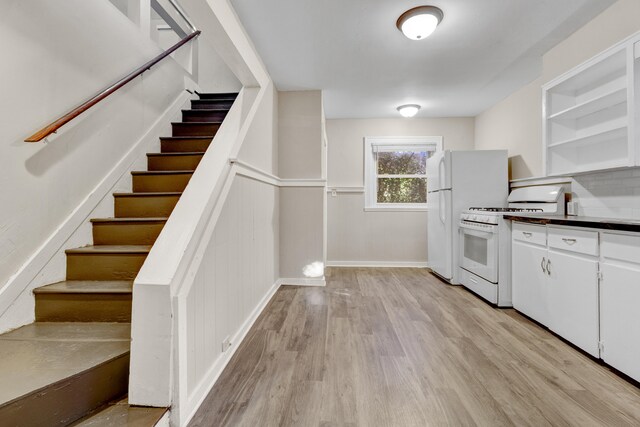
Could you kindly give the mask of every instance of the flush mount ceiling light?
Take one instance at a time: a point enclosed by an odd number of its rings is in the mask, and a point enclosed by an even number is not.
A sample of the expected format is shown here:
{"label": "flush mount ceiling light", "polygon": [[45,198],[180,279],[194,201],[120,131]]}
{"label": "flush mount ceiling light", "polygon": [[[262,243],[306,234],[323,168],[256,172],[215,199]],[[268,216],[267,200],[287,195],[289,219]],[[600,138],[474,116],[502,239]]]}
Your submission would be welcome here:
{"label": "flush mount ceiling light", "polygon": [[397,107],[397,111],[404,117],[410,118],[411,117],[415,116],[421,107],[419,106],[421,105],[413,104],[406,104],[408,105],[404,105]]}
{"label": "flush mount ceiling light", "polygon": [[396,24],[398,29],[407,37],[413,40],[420,40],[425,38],[432,34],[438,25],[442,20],[444,16],[442,10],[434,6],[420,6],[411,9],[403,13],[398,19]]}

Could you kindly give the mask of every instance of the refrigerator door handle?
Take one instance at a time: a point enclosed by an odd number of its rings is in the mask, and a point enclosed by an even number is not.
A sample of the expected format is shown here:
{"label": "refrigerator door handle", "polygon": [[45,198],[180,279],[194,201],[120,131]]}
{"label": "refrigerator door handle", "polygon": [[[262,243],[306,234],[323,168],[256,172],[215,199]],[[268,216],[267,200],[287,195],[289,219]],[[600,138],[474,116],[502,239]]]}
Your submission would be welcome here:
{"label": "refrigerator door handle", "polygon": [[439,217],[442,224],[446,224],[445,211],[445,202],[446,200],[444,196],[444,191],[439,191]]}

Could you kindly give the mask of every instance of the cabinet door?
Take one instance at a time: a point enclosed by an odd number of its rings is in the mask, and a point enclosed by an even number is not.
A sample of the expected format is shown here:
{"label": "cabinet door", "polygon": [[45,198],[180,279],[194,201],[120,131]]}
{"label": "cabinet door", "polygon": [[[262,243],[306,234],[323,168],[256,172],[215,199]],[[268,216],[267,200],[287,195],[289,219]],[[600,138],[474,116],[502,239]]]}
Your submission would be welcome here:
{"label": "cabinet door", "polygon": [[546,261],[547,252],[546,248],[527,244],[514,240],[512,246],[512,300],[514,308],[526,315],[539,322],[546,325],[548,315],[547,307],[546,284],[546,277],[544,268]]}
{"label": "cabinet door", "polygon": [[561,336],[592,355],[599,357],[598,343],[599,339],[598,292],[598,259],[571,253],[562,253],[550,250],[548,256],[550,261],[547,268],[549,277],[548,286],[549,328]]}
{"label": "cabinet door", "polygon": [[602,265],[602,280],[600,288],[600,316],[601,338],[603,345],[602,357],[605,362],[633,378],[640,381],[640,311],[638,305],[640,301],[640,265],[624,264],[617,264],[613,262],[605,261]]}

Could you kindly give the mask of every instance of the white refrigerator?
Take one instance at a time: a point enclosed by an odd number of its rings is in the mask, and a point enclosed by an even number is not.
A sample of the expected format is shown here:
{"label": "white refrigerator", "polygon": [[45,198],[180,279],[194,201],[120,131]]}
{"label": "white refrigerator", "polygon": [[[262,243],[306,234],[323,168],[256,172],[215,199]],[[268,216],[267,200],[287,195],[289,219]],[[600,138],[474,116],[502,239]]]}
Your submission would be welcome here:
{"label": "white refrigerator", "polygon": [[506,150],[446,151],[435,152],[427,161],[427,168],[428,264],[433,272],[451,284],[458,284],[459,249],[458,226],[460,214],[471,207],[506,207],[508,192],[508,154]]}

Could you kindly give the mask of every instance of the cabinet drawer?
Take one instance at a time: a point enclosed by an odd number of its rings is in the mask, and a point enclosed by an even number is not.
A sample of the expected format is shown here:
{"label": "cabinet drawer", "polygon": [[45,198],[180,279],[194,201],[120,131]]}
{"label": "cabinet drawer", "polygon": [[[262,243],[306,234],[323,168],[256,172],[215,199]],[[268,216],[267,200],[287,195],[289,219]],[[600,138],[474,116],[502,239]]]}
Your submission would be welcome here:
{"label": "cabinet drawer", "polygon": [[598,232],[594,231],[580,230],[563,228],[549,227],[548,232],[548,241],[549,247],[587,255],[598,256]]}
{"label": "cabinet drawer", "polygon": [[624,235],[607,233],[603,233],[602,236],[601,250],[604,258],[630,262],[633,263],[640,264],[640,235]]}
{"label": "cabinet drawer", "polygon": [[539,225],[534,225],[522,223],[514,222],[512,229],[512,237],[514,240],[526,242],[544,246],[546,245],[547,236],[546,233],[546,227]]}

